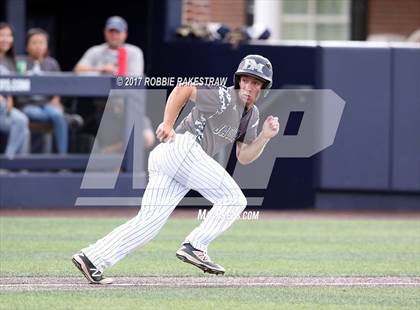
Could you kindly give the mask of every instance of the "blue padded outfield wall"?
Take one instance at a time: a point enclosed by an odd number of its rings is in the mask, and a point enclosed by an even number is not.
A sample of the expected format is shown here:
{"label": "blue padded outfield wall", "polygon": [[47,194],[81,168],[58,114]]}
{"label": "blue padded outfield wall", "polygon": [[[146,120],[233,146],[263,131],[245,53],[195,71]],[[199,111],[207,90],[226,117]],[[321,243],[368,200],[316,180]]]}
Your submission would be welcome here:
{"label": "blue padded outfield wall", "polygon": [[321,47],[319,52],[321,71],[319,87],[332,89],[346,100],[346,106],[334,146],[320,155],[320,187],[324,189],[343,190],[363,190],[420,192],[420,48],[386,47],[353,47]]}
{"label": "blue padded outfield wall", "polygon": [[346,101],[346,106],[336,138],[334,145],[329,149],[324,151],[320,157],[320,187],[325,189],[388,190],[390,185],[390,175],[389,170],[391,162],[391,124],[390,119],[392,94],[391,87],[391,48],[368,48],[320,47],[320,74],[319,87],[333,90]]}
{"label": "blue padded outfield wall", "polygon": [[367,208],[420,208],[420,45],[396,45],[377,47],[365,43],[358,46],[320,46],[319,51],[318,87],[332,89],[346,100],[346,106],[334,145],[320,154],[318,169],[318,182],[321,193],[317,195],[316,206],[329,208],[338,206],[351,208],[356,207]]}
{"label": "blue padded outfield wall", "polygon": [[392,116],[391,155],[390,173],[391,179],[391,190],[410,191],[420,191],[420,53],[419,49],[415,49],[393,48],[391,62],[393,76],[391,81],[392,85],[392,108],[391,112]]}

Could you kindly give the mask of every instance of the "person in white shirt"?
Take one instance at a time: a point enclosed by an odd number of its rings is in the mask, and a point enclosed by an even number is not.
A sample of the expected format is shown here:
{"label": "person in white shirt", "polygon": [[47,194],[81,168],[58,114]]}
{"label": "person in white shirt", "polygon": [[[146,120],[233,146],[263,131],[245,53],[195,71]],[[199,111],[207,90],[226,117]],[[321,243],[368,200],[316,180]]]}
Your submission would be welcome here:
{"label": "person in white shirt", "polygon": [[143,76],[144,70],[144,59],[142,50],[138,47],[131,44],[125,43],[128,35],[127,30],[127,23],[121,16],[113,16],[108,18],[105,25],[104,34],[106,42],[100,45],[93,46],[86,51],[73,70],[78,73],[91,72],[97,72],[101,74],[117,75],[119,67],[118,58],[119,60],[119,48],[125,48],[127,60],[126,66],[127,66],[125,75],[132,76]]}
{"label": "person in white shirt", "polygon": [[[110,16],[105,23],[104,35],[106,42],[102,44],[94,46],[88,49],[76,65],[74,69],[75,73],[85,73],[94,72],[106,75],[143,76],[144,72],[144,58],[142,50],[136,46],[131,44],[125,43],[128,35],[127,31],[128,29],[127,22],[121,16]],[[145,128],[143,132],[145,147],[148,149],[152,147],[155,141],[155,137],[150,120],[145,115]],[[124,49],[125,57],[125,68],[121,71],[120,65],[121,55],[121,49]],[[119,149],[122,145],[116,144],[109,149]]]}

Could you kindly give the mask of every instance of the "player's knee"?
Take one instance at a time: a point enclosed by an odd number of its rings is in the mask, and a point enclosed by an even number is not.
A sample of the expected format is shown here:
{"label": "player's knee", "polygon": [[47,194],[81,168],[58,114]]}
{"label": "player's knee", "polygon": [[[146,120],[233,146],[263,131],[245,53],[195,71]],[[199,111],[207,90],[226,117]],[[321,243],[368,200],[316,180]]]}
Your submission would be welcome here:
{"label": "player's knee", "polygon": [[216,205],[230,206],[241,207],[245,208],[247,204],[247,200],[246,198],[240,189],[233,191],[232,193],[232,191],[227,195],[221,197],[217,200],[215,202]]}
{"label": "player's knee", "polygon": [[245,208],[247,204],[247,200],[242,191],[237,191],[233,196],[228,198],[229,202],[228,204],[238,207],[240,207]]}
{"label": "player's knee", "polygon": [[241,190],[238,194],[237,201],[237,205],[239,206],[246,207],[247,203],[247,199]]}

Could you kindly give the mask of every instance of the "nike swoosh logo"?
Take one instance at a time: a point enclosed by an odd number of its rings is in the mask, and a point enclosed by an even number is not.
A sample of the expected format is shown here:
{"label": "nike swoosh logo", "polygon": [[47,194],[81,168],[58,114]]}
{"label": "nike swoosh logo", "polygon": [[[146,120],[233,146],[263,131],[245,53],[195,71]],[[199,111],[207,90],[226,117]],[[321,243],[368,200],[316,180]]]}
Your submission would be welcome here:
{"label": "nike swoosh logo", "polygon": [[252,128],[256,127],[258,125],[259,121],[258,119],[251,127]]}

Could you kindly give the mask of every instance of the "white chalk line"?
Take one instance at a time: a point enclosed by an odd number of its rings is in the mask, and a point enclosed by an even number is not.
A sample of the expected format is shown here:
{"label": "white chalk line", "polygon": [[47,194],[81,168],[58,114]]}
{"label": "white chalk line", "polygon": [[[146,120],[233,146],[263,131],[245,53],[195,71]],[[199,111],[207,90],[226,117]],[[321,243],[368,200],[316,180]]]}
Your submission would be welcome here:
{"label": "white chalk line", "polygon": [[420,283],[410,282],[355,282],[354,283],[338,282],[328,283],[324,282],[316,283],[312,282],[306,283],[291,283],[271,282],[235,283],[204,283],[200,282],[196,283],[182,283],[182,284],[162,282],[150,283],[116,283],[109,285],[97,285],[74,283],[26,283],[4,284],[0,284],[0,289],[20,289],[18,290],[26,289],[33,290],[39,288],[66,288],[70,289],[81,288],[130,287],[139,287],[137,288],[148,287],[189,288],[212,287],[223,287],[227,288],[232,287],[420,287]]}

